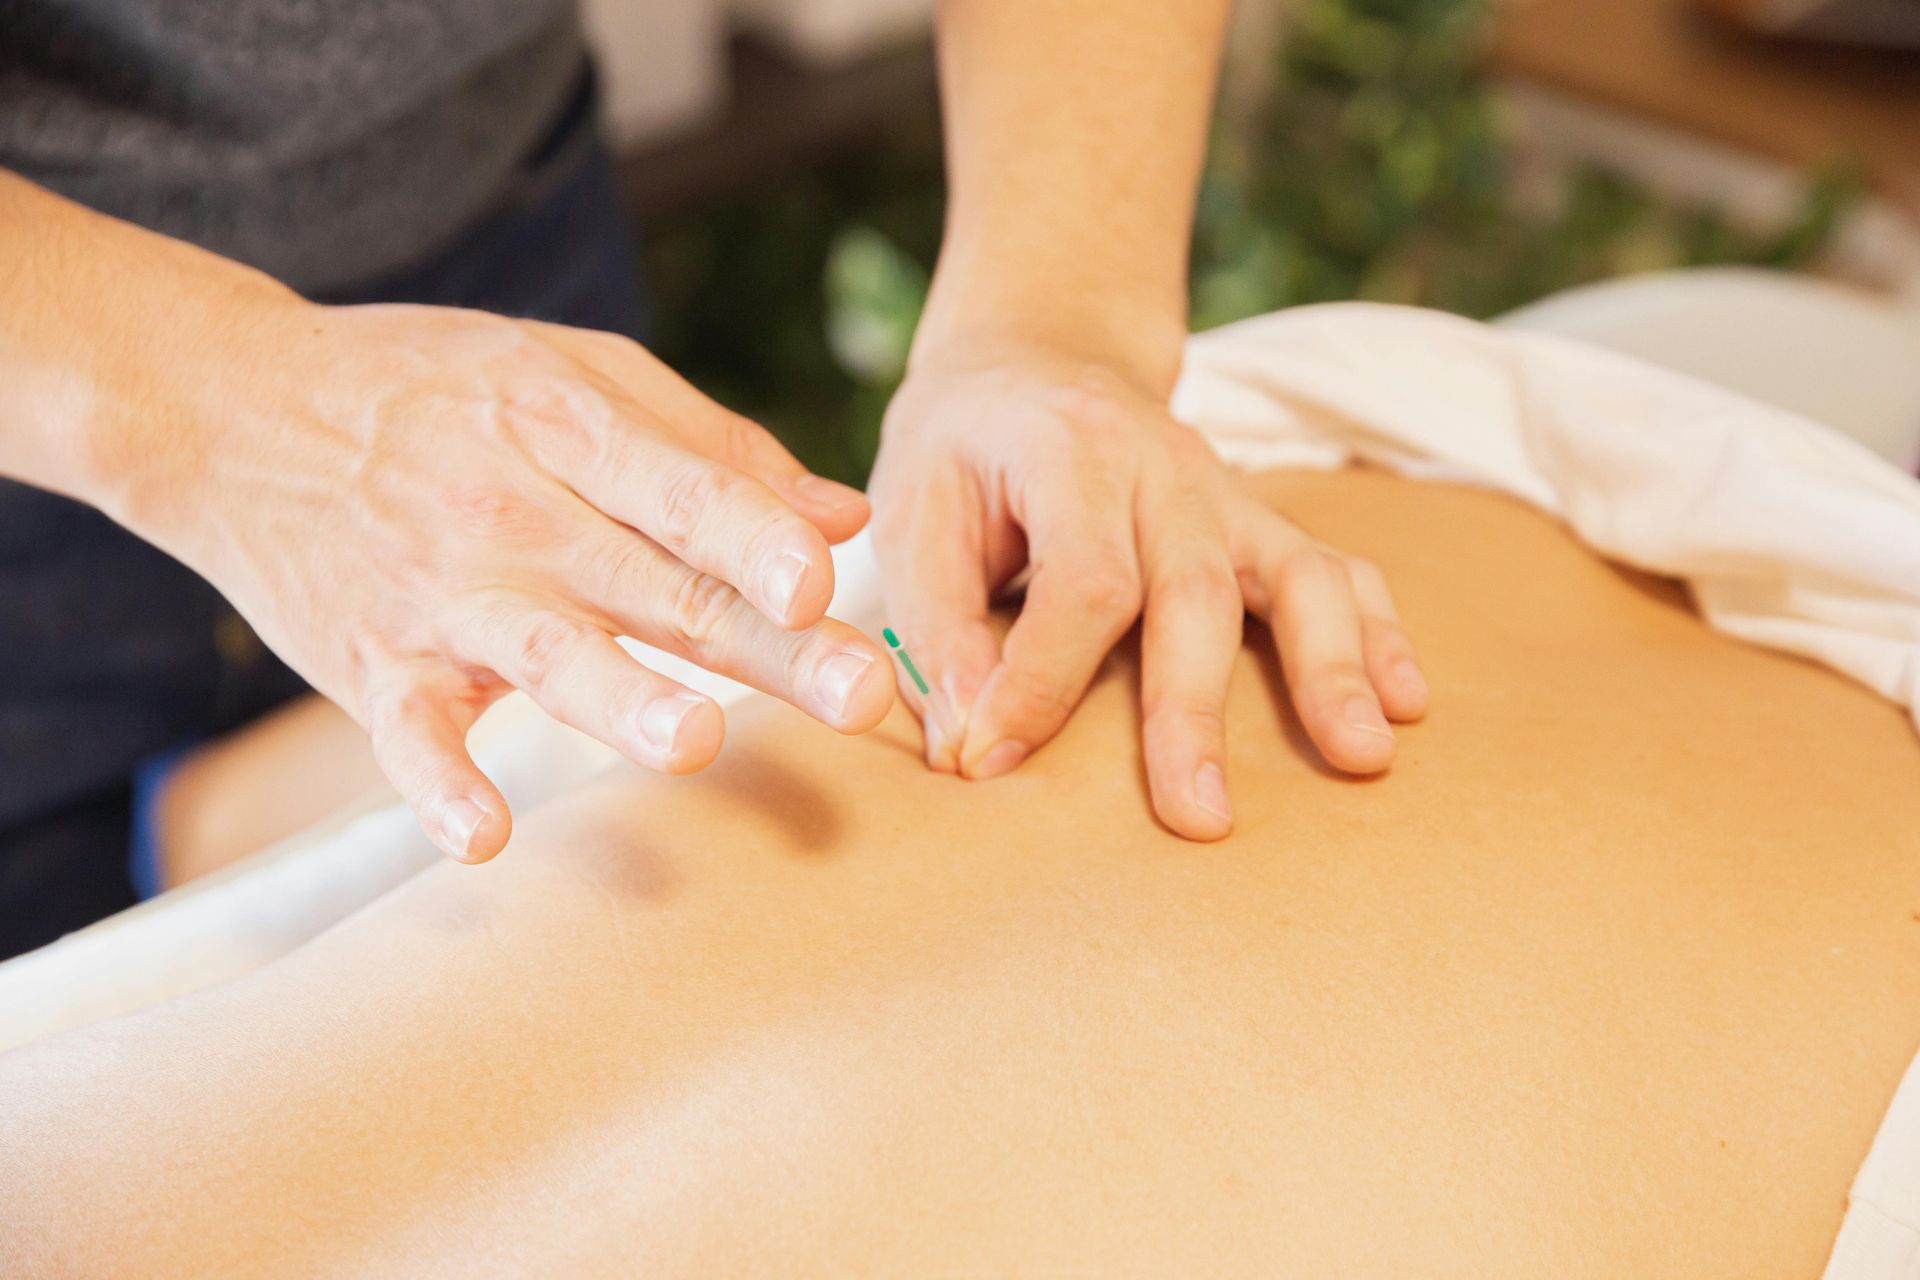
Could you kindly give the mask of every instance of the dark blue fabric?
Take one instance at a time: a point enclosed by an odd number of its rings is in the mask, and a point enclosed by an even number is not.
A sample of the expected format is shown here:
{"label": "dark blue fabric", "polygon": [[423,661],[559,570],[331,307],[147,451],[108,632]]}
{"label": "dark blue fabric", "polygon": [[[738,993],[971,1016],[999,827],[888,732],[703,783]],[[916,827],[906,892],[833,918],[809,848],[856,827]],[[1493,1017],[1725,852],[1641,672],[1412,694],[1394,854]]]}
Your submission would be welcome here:
{"label": "dark blue fabric", "polygon": [[127,865],[136,899],[144,901],[164,891],[159,826],[159,803],[163,790],[179,767],[206,740],[195,738],[143,760],[137,764],[130,780],[130,805]]}
{"label": "dark blue fabric", "polygon": [[[213,588],[186,568],[81,504],[31,488],[0,481],[0,856],[0,959],[42,944],[136,900],[128,872],[132,774],[142,762],[192,741],[230,731],[305,690],[305,684],[263,647]],[[428,262],[328,301],[407,301],[472,307],[645,337],[646,317],[631,229],[619,208],[608,158],[595,130],[591,80],[585,76],[578,95],[526,164],[498,211]]]}

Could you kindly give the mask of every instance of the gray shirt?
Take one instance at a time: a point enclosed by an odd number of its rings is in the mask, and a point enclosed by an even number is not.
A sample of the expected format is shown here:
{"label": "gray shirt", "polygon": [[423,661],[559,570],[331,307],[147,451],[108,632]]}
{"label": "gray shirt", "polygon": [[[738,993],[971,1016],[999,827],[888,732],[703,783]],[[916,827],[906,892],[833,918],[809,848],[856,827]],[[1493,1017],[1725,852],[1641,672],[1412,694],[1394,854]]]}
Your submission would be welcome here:
{"label": "gray shirt", "polygon": [[0,164],[84,204],[252,264],[307,292],[341,289],[408,265],[447,243],[498,199],[514,168],[551,125],[583,71],[584,53],[573,0],[0,0]]}

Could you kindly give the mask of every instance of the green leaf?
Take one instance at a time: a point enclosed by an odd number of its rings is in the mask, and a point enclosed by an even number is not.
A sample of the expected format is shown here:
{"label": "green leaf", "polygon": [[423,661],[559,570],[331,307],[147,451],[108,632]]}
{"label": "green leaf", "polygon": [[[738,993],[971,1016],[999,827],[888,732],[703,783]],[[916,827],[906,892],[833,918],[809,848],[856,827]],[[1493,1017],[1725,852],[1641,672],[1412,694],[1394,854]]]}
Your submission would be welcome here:
{"label": "green leaf", "polygon": [[840,367],[858,382],[871,386],[895,384],[904,373],[913,334],[930,285],[927,272],[888,238],[867,226],[853,226],[839,232],[830,248],[825,273],[827,341]]}

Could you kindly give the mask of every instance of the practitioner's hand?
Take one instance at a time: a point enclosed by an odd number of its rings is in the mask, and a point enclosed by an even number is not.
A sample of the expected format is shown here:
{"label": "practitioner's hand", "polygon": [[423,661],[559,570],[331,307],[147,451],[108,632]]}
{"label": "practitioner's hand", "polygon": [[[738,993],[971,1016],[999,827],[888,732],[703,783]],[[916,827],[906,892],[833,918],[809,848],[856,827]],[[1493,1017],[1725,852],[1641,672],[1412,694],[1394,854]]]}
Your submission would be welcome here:
{"label": "practitioner's hand", "polygon": [[766,431],[711,402],[625,338],[434,307],[316,307],[276,289],[245,287],[222,310],[222,328],[150,397],[155,429],[141,435],[113,514],[198,568],[232,600],[272,648],[368,729],[381,766],[446,852],[472,862],[493,856],[510,833],[506,801],[469,758],[464,735],[483,709],[512,688],[525,689],[547,712],[657,771],[688,773],[712,761],[724,731],[718,706],[633,660],[613,638],[632,635],[783,698],[843,733],[871,729],[891,706],[893,679],[885,653],[854,629],[823,617],[834,586],[829,546],[854,534],[869,515],[859,492],[809,474]]}
{"label": "practitioner's hand", "polygon": [[[1139,384],[1104,365],[1028,347],[982,360],[921,359],[890,406],[871,492],[890,619],[948,707],[924,712],[931,765],[981,779],[1008,772],[1063,727],[1108,651],[1143,612],[1144,739],[1153,806],[1170,829],[1191,839],[1219,839],[1232,827],[1226,782],[1223,704],[1246,609],[1270,621],[1295,707],[1314,742],[1333,766],[1360,774],[1386,769],[1396,748],[1388,721],[1416,719],[1429,695],[1378,569],[1332,550],[1236,489],[1227,470],[1195,432],[1170,418],[1162,391]],[[989,597],[1031,564],[1023,610],[1001,646],[985,621]],[[942,720],[965,729],[957,743],[940,734]]]}

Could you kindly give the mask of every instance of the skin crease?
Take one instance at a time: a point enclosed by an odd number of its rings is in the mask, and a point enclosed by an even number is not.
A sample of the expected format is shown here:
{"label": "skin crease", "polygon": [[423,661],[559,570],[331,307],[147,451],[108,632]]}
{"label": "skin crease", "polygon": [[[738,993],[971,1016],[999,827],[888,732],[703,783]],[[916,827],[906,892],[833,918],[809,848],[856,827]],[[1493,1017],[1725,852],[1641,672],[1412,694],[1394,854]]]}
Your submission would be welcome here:
{"label": "skin crease", "polygon": [[[0,171],[0,228],[33,247],[0,267],[0,373],[0,441],[0,472],[90,502],[213,581],[271,647],[367,730],[383,770],[446,851],[476,861],[498,852],[511,826],[503,798],[467,757],[463,735],[482,709],[510,688],[524,688],[552,714],[663,773],[696,771],[717,753],[723,727],[717,706],[628,658],[612,637],[630,633],[789,699],[845,733],[871,729],[892,705],[892,682],[878,644],[822,615],[833,588],[829,548],[864,525],[868,506],[859,492],[810,475],[761,428],[712,403],[627,339],[442,307],[317,307],[255,271],[91,212]],[[142,312],[157,297],[167,304],[164,324]]]}
{"label": "skin crease", "polygon": [[839,740],[769,699],[737,711],[741,734],[713,770],[672,784],[631,770],[532,814],[510,858],[429,872],[285,960],[234,983],[0,1058],[0,1193],[18,1274],[715,1275],[1406,1275],[1426,1277],[1814,1277],[1831,1245],[1851,1178],[1920,1039],[1920,749],[1904,713],[1832,673],[1707,632],[1671,585],[1604,566],[1544,517],[1488,494],[1358,473],[1261,476],[1254,490],[1391,572],[1443,696],[1386,775],[1363,784],[1331,772],[1272,692],[1280,676],[1263,630],[1251,627],[1230,685],[1239,826],[1227,841],[1196,847],[1151,823],[1131,645],[1110,659],[1081,713],[1018,773],[979,787],[926,772],[904,709],[871,736]]}
{"label": "skin crease", "polygon": [[[504,848],[512,823],[503,797],[466,754],[464,734],[484,707],[512,687],[650,769],[686,774],[714,759],[724,728],[712,702],[636,664],[613,640],[628,633],[778,695],[847,734],[878,724],[892,698],[886,660],[871,640],[820,618],[833,586],[827,548],[866,522],[865,497],[807,472],[764,431],[709,401],[625,339],[435,307],[314,307],[256,272],[93,213],[0,171],[0,240],[24,247],[0,260],[0,473],[89,502],[207,576],[287,662],[367,730],[379,766],[447,853],[480,862]],[[1145,744],[1156,814],[1170,830],[1201,841],[1233,828],[1224,753],[1224,689],[1245,608],[1279,622],[1295,655],[1288,692],[1328,761],[1354,773],[1384,769],[1395,749],[1388,721],[1417,719],[1428,693],[1378,573],[1352,557],[1322,553],[1293,523],[1238,496],[1217,462],[1165,412],[1184,340],[1186,252],[1228,0],[943,0],[937,23],[950,198],[940,260],[901,393],[888,415],[874,493],[889,600],[911,645],[940,677],[932,766],[982,780],[1015,768],[1060,729],[1115,639],[1144,620]],[[1025,563],[1033,569],[1024,611],[1003,645],[986,621],[986,600]]]}
{"label": "skin crease", "polygon": [[[1326,761],[1352,774],[1378,773],[1394,758],[1393,723],[1419,719],[1429,691],[1381,575],[1364,561],[1320,546],[1289,519],[1246,497],[1210,452],[1166,411],[1186,334],[1187,252],[1213,88],[1230,5],[1223,0],[1023,0],[942,0],[938,44],[950,198],[941,254],[903,384],[889,408],[871,489],[889,618],[932,675],[927,758],[933,768],[983,780],[1017,768],[1065,724],[1107,652],[1137,621],[1142,625],[1143,745],[1155,813],[1169,830],[1195,840],[1219,840],[1233,829],[1224,698],[1245,612],[1278,623],[1291,654],[1286,691]],[[1018,618],[1004,638],[988,619],[989,599],[1022,569],[1031,570]]]}
{"label": "skin crease", "polygon": [[[1219,514],[1232,482],[1164,411],[1184,342],[1186,254],[1207,118],[1229,6],[1220,0],[1129,0],[1093,7],[1056,0],[1021,5],[945,0],[938,37],[950,202],[941,255],[903,385],[889,409],[871,489],[889,617],[935,682],[927,757],[933,768],[985,779],[1011,770],[1060,729],[1110,646],[1147,610],[1146,677],[1156,704],[1144,730],[1156,811],[1170,829],[1196,839],[1220,839],[1233,825],[1224,776],[1222,694],[1244,607],[1235,574],[1306,539],[1277,517],[1236,522]],[[1383,768],[1393,749],[1380,701],[1417,717],[1425,685],[1371,686],[1355,603],[1337,593],[1316,603],[1342,647],[1340,670],[1294,689],[1330,759],[1361,773]],[[1027,565],[1034,570],[1019,620],[1004,642],[986,620],[991,595]],[[1359,733],[1318,708],[1358,704]]]}
{"label": "skin crease", "polygon": [[[1111,646],[1142,616],[1143,740],[1156,815],[1172,830],[1193,839],[1219,839],[1233,829],[1224,771],[1224,693],[1245,610],[1273,623],[1287,657],[1287,692],[1324,759],[1345,772],[1368,775],[1389,767],[1396,745],[1389,723],[1419,720],[1430,694],[1381,572],[1362,558],[1340,554],[1248,495],[1195,432],[1170,418],[1162,404],[1088,365],[1051,370],[996,365],[907,382],[889,412],[916,421],[909,454],[883,449],[872,483],[876,496],[906,488],[917,458],[959,459],[917,482],[912,503],[877,501],[875,544],[887,566],[891,615],[906,634],[930,638],[928,665],[948,706],[932,720],[926,750],[934,767],[984,779],[1009,771],[1059,728]],[[1016,623],[1002,640],[987,620],[990,595],[1032,561]],[[941,733],[941,725],[965,725],[960,742]],[[1114,440],[1142,436],[1139,447],[1114,448]],[[923,700],[903,681],[902,694],[915,707]],[[1064,509],[1054,501],[1065,492],[1077,499]],[[1141,518],[1137,549],[1130,515]]]}

